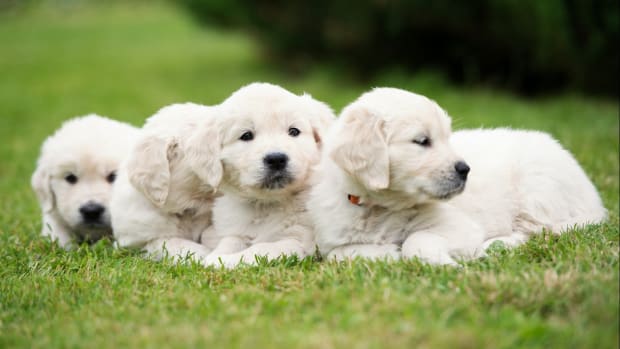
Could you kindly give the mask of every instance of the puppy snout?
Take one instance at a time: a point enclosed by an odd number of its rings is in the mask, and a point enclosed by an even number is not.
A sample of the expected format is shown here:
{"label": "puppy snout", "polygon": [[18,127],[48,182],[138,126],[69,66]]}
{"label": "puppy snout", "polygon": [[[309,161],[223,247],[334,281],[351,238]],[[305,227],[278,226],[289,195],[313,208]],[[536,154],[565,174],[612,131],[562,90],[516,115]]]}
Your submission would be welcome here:
{"label": "puppy snout", "polygon": [[88,202],[80,207],[79,211],[83,218],[84,222],[98,222],[105,210],[105,208],[103,205],[93,202]]}
{"label": "puppy snout", "polygon": [[289,158],[286,154],[278,152],[273,152],[275,153],[270,153],[266,155],[263,159],[263,161],[267,168],[274,171],[283,170],[285,169],[288,163]]}
{"label": "puppy snout", "polygon": [[458,175],[462,180],[466,180],[469,172],[470,171],[470,167],[463,161],[459,161],[455,163],[454,167]]}

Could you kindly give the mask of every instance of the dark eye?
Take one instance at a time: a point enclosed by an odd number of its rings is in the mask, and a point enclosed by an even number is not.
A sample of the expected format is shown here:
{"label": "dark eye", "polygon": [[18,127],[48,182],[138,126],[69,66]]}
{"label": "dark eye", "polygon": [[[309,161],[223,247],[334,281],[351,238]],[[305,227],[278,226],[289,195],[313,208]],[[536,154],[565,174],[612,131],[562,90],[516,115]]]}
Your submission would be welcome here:
{"label": "dark eye", "polygon": [[65,179],[68,183],[73,184],[77,183],[78,179],[78,177],[73,174],[69,174],[65,176]]}
{"label": "dark eye", "polygon": [[429,138],[427,137],[419,137],[421,138],[414,139],[413,142],[414,143],[424,147],[429,147],[431,146],[431,142]]}
{"label": "dark eye", "polygon": [[115,181],[116,177],[117,176],[115,171],[112,172],[107,175],[106,179],[109,183],[113,183]]}
{"label": "dark eye", "polygon": [[254,136],[253,132],[249,131],[245,131],[247,132],[243,133],[239,139],[243,141],[249,141],[253,140]]}
{"label": "dark eye", "polygon": [[293,137],[297,137],[301,132],[300,130],[294,127],[290,127],[288,131],[288,134]]}

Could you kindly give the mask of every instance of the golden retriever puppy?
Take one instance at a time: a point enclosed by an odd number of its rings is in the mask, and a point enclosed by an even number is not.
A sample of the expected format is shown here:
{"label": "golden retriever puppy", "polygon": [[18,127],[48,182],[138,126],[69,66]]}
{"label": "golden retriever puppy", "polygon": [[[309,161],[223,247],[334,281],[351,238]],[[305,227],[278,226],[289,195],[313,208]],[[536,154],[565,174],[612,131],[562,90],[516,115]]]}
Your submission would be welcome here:
{"label": "golden retriever puppy", "polygon": [[572,156],[548,135],[538,132],[503,130],[460,131],[451,137],[450,118],[436,103],[423,96],[392,88],[379,88],[365,94],[345,108],[325,140],[325,151],[317,173],[319,182],[313,187],[308,206],[315,222],[317,243],[321,253],[329,258],[342,259],[354,257],[384,258],[417,257],[431,264],[456,264],[456,259],[480,256],[486,246],[496,238],[514,245],[544,228],[559,232],[575,225],[600,222],[607,214],[594,187]]}
{"label": "golden retriever puppy", "polygon": [[111,202],[112,224],[116,240],[121,247],[131,247],[144,249],[155,260],[167,255],[178,261],[189,256],[199,260],[205,257],[210,251],[199,243],[201,233],[211,224],[211,210],[215,192],[213,183],[204,180],[202,165],[188,148],[188,140],[199,125],[209,124],[217,113],[216,108],[188,103],[173,105],[163,108],[147,120],[134,147],[118,172],[118,178]]}
{"label": "golden retriever puppy", "polygon": [[606,219],[607,212],[596,189],[574,157],[548,134],[536,131],[501,129],[487,130],[485,129],[456,131],[451,138],[451,144],[467,161],[472,168],[465,191],[451,200],[451,204],[483,224],[485,231],[485,249],[493,242],[498,240],[510,247],[516,246],[526,241],[531,234],[540,232],[544,229],[558,234],[577,226],[600,223]]}
{"label": "golden retriever puppy", "polygon": [[37,196],[42,212],[42,235],[48,236],[62,247],[70,248],[73,242],[94,242],[105,236],[111,236],[112,232],[110,218],[109,202],[118,167],[126,155],[137,135],[137,128],[127,124],[92,114],[67,121],[54,134],[46,139],[42,146],[36,169],[31,179],[31,184]]}
{"label": "golden retriever puppy", "polygon": [[216,199],[213,210],[213,227],[203,234],[202,242],[213,250],[204,263],[210,265],[233,267],[242,262],[254,264],[257,255],[271,259],[284,255],[308,256],[315,252],[314,234],[311,220],[305,208],[310,177],[314,166],[320,160],[321,137],[335,118],[330,108],[307,95],[298,96],[280,87],[264,83],[254,83],[240,89],[221,104],[221,117],[216,120],[218,134],[214,136],[212,126],[208,125],[194,137],[195,153],[203,155],[202,167],[212,183],[218,183],[223,196]]}

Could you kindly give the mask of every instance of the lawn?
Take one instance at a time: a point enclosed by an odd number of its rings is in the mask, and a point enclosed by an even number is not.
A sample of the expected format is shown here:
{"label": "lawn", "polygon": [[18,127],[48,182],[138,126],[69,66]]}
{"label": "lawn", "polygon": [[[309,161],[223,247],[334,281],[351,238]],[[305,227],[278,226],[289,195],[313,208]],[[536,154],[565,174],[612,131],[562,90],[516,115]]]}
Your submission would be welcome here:
{"label": "lawn", "polygon": [[[0,348],[57,348],[222,347],[329,348],[335,347],[480,348],[609,348],[618,347],[619,309],[619,149],[618,102],[567,94],[529,100],[491,89],[454,87],[433,73],[411,75],[397,69],[387,70],[372,82],[361,83],[336,70],[323,67],[298,76],[285,75],[262,54],[257,43],[244,34],[201,27],[180,10],[161,5],[74,6],[72,2],[59,2],[64,8],[37,7],[0,14],[0,290]],[[243,84],[259,80],[277,83],[295,92],[305,91],[339,109],[372,86],[396,86],[434,97],[453,116],[455,128],[508,126],[544,130],[554,135],[577,157],[598,188],[611,215],[608,223],[556,236],[540,235],[516,250],[495,249],[488,258],[464,264],[462,268],[430,267],[413,260],[394,263],[358,261],[342,264],[292,259],[230,271],[147,261],[134,252],[114,250],[106,241],[68,253],[40,237],[39,208],[28,184],[42,140],[65,119],[92,111],[139,125],[160,107],[175,102],[217,103]]]}

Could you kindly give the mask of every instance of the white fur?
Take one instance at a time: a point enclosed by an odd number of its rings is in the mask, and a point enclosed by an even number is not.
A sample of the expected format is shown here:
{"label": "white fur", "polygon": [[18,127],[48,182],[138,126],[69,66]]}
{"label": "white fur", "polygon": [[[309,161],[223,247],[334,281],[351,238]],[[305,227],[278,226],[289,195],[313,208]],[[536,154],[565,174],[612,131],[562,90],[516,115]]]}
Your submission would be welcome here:
{"label": "white fur", "polygon": [[[104,236],[111,235],[109,202],[113,185],[112,177],[107,177],[115,172],[130,148],[137,135],[137,128],[127,124],[93,114],[68,120],[54,134],[46,139],[42,146],[36,169],[30,182],[37,195],[42,211],[42,234],[58,242],[61,246],[69,248],[74,240],[83,241],[94,241]],[[104,209],[98,224],[90,224],[85,222],[80,212],[80,208],[89,203],[101,205]],[[69,175],[74,175],[78,181],[72,185],[65,178]]]}
{"label": "white fur", "polygon": [[192,147],[194,138],[193,134],[198,132],[198,126],[208,127],[217,113],[217,108],[187,103],[172,105],[164,108],[148,119],[141,131],[140,136],[129,156],[121,167],[111,202],[113,228],[115,237],[120,246],[142,248],[154,259],[160,259],[165,253],[178,260],[190,257],[201,260],[209,253],[208,249],[199,243],[200,234],[211,225],[211,208],[216,189],[202,179],[203,168],[197,166],[198,150]]}
{"label": "white fur", "polygon": [[504,129],[493,130],[466,130],[455,132],[451,139],[452,146],[465,158],[472,168],[466,190],[460,195],[451,200],[451,204],[484,224],[485,230],[486,246],[498,239],[512,246],[522,243],[533,233],[538,233],[544,229],[558,234],[576,226],[599,223],[606,218],[606,211],[594,186],[573,156],[548,134],[541,132]]}
{"label": "white fur", "polygon": [[[214,177],[220,178],[219,188],[224,195],[216,200],[213,212],[213,228],[203,234],[203,243],[214,249],[205,261],[206,265],[222,265],[233,268],[241,262],[254,263],[258,255],[271,259],[286,255],[309,256],[315,249],[313,226],[305,207],[310,176],[314,165],[319,162],[322,135],[335,118],[332,111],[325,105],[307,95],[297,96],[280,87],[263,83],[255,83],[242,88],[229,97],[221,106],[223,116],[216,121],[219,134],[217,138],[208,138],[218,146],[209,148],[214,151],[204,158]],[[292,180],[281,187],[265,188],[267,169],[263,161],[265,156],[274,153],[287,154],[289,160],[287,168]],[[255,138],[250,141],[240,140],[240,136],[248,131],[253,132]],[[291,128],[296,128],[301,132],[297,137],[289,134]],[[219,163],[212,163],[209,159],[219,159]]]}
{"label": "white fur", "polygon": [[[363,95],[344,110],[325,141],[325,150],[318,171],[318,182],[312,190],[308,206],[316,226],[316,239],[320,252],[330,258],[342,259],[358,256],[373,258],[417,257],[431,264],[455,264],[457,258],[472,258],[483,254],[483,249],[496,239],[515,245],[545,228],[558,233],[572,226],[599,222],[605,218],[606,212],[594,187],[572,156],[548,135],[538,132],[503,130],[477,130],[456,132],[451,138],[449,117],[437,104],[423,96],[392,88],[379,88]],[[463,159],[472,167],[463,193],[454,167],[456,162]],[[413,142],[424,137],[431,139],[431,146],[425,147]],[[347,193],[360,197],[361,207],[347,200]]]}

